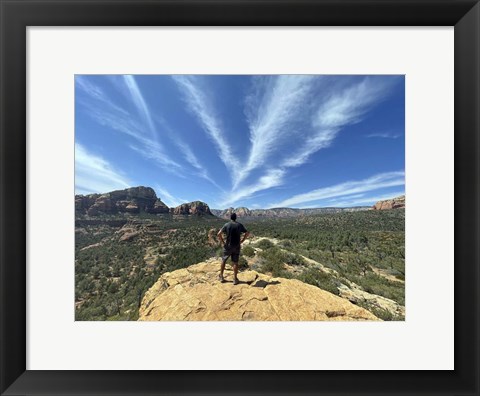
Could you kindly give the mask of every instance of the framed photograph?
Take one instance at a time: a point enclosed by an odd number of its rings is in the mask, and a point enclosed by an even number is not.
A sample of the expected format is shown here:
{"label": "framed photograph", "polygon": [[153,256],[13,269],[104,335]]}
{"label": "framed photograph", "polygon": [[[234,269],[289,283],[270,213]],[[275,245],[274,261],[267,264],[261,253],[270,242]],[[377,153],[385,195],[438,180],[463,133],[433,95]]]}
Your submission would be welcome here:
{"label": "framed photograph", "polygon": [[1,394],[314,394],[478,394],[478,285],[480,7],[477,1],[301,2],[37,1],[2,1],[1,154]]}

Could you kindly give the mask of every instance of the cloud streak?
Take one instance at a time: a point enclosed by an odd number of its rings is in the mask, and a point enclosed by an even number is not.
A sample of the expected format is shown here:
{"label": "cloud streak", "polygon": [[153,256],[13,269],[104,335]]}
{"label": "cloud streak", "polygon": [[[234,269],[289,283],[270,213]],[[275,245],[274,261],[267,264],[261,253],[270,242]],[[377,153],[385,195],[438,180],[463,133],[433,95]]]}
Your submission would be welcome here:
{"label": "cloud streak", "polygon": [[399,171],[397,172],[388,172],[375,175],[363,180],[355,181],[350,181],[310,191],[306,193],[298,194],[279,202],[269,205],[269,207],[289,207],[310,202],[320,201],[329,198],[334,198],[349,195],[372,191],[384,188],[404,185],[405,181],[404,177],[405,175],[403,171]]}
{"label": "cloud streak", "polygon": [[342,129],[348,126],[361,122],[366,114],[386,96],[390,89],[392,84],[389,80],[378,81],[367,77],[360,82],[343,89],[339,89],[339,92],[331,94],[326,101],[320,104],[317,111],[312,115],[311,122],[312,127],[315,132],[310,136],[306,138],[304,143],[298,150],[294,151],[292,156],[284,161],[282,165],[288,167],[296,167],[302,165],[307,162],[310,156],[320,150],[329,147]]}
{"label": "cloud streak", "polygon": [[235,169],[233,165],[235,162],[235,156],[222,130],[221,123],[214,110],[210,100],[205,93],[206,89],[200,89],[198,78],[192,76],[176,75],[171,77],[175,82],[180,90],[184,98],[189,109],[194,115],[205,132],[214,144],[221,160],[229,171],[231,176],[235,173]]}
{"label": "cloud streak", "polygon": [[246,100],[246,111],[249,124],[251,148],[246,164],[236,177],[234,188],[241,184],[249,175],[251,171],[261,166],[276,152],[278,148],[285,144],[292,135],[299,133],[301,122],[298,117],[308,106],[308,100],[314,86],[314,82],[319,82],[317,77],[305,75],[283,75],[256,79],[254,91]]}
{"label": "cloud streak", "polygon": [[198,176],[206,180],[219,189],[219,190],[224,191],[222,187],[212,178],[207,170],[200,162],[189,145],[185,143],[182,139],[180,139],[178,134],[174,132],[168,123],[164,119],[160,117],[156,117],[157,122],[161,125],[163,129],[168,136],[171,141],[180,151],[185,160],[196,170],[195,173]]}
{"label": "cloud streak", "polygon": [[100,124],[131,137],[136,142],[128,144],[128,147],[145,158],[153,161],[163,169],[183,178],[187,177],[184,167],[176,160],[174,160],[167,155],[164,145],[160,142],[158,133],[159,129],[163,131],[165,136],[179,149],[187,163],[195,169],[194,174],[208,181],[223,192],[221,187],[211,177],[205,167],[201,164],[191,148],[181,140],[162,116],[158,114],[154,116],[143,95],[134,76],[130,75],[112,76],[108,79],[114,86],[126,99],[132,103],[137,111],[139,117],[133,116],[126,110],[116,105],[113,100],[101,88],[82,76],[76,76],[77,86],[92,98],[93,102],[81,102],[89,111],[90,116]]}
{"label": "cloud streak", "polygon": [[[254,204],[255,197],[266,207],[264,196],[282,188],[292,188],[291,197],[269,206],[286,206],[305,205],[329,199],[333,202],[357,202],[368,198],[369,187],[361,187],[361,182],[371,186],[398,182],[403,176],[388,178],[393,172],[378,175],[359,181],[350,181],[300,194],[296,184],[289,184],[291,177],[298,176],[302,169],[294,169],[317,159],[319,151],[332,147],[338,137],[351,126],[367,120],[372,111],[390,94],[397,78],[385,77],[288,75],[247,77],[235,80],[232,92],[228,94],[228,106],[243,101],[246,126],[242,132],[243,119],[237,132],[245,134],[241,145],[232,145],[232,136],[226,129],[219,109],[214,107],[220,98],[214,97],[216,86],[205,77],[183,75],[158,77],[152,87],[159,86],[159,91],[142,92],[144,80],[136,75],[110,76],[102,81],[99,77],[76,76],[77,103],[84,107],[86,115],[115,133],[123,135],[119,140],[123,145],[171,174],[187,180],[195,180],[196,185],[206,185],[205,180],[220,190],[220,194],[207,199],[219,200],[224,207],[247,199]],[[174,102],[167,108],[173,112],[162,114],[162,106],[153,100],[162,98],[162,88],[170,96],[172,81],[184,106]],[[211,142],[217,155],[201,156],[195,143],[199,137],[191,138],[191,133],[204,133]],[[387,128],[386,133],[361,133],[364,138],[394,138],[400,137]],[[225,169],[218,169],[219,160],[231,177],[231,186],[225,178],[218,182],[211,175],[221,174]],[[182,121],[182,115],[191,117],[200,127],[187,130],[191,120]],[[228,114],[236,121],[238,117],[227,107]],[[180,201],[170,195],[171,204]],[[250,87],[245,98],[245,89],[250,81]],[[334,147],[336,154],[342,147]],[[162,190],[167,194],[176,190]],[[173,119],[178,123],[172,128]],[[267,201],[279,200],[278,196]],[[203,166],[203,160],[209,167]]]}
{"label": "cloud streak", "polygon": [[395,134],[387,132],[383,133],[373,133],[365,136],[368,138],[380,138],[395,139],[401,136],[400,134]]}
{"label": "cloud streak", "polygon": [[89,193],[99,193],[108,192],[113,190],[131,187],[132,183],[130,179],[106,160],[103,158],[88,151],[84,146],[79,143],[75,143],[75,187],[76,193],[88,194]]}
{"label": "cloud streak", "polygon": [[[337,136],[346,127],[361,122],[371,109],[387,96],[392,86],[391,79],[374,79],[367,77],[356,83],[340,86],[332,85],[328,77],[287,75],[254,80],[254,91],[246,100],[246,112],[250,130],[251,149],[246,165],[239,171],[231,192],[239,189],[254,169],[262,167],[268,160],[274,159],[278,165],[276,170],[284,174],[291,168],[305,164],[314,153],[331,146]],[[285,151],[285,144],[290,148]],[[265,184],[257,183],[258,187]],[[323,96],[317,93],[324,92]]]}
{"label": "cloud streak", "polygon": [[169,207],[176,207],[182,204],[183,203],[189,202],[190,201],[184,199],[175,197],[172,195],[165,189],[158,185],[156,185],[155,188],[158,197]]}
{"label": "cloud streak", "polygon": [[[133,116],[125,109],[115,104],[101,88],[81,76],[76,76],[76,85],[94,100],[86,101],[79,99],[79,103],[87,109],[89,116],[99,124],[126,135],[133,139],[137,144],[129,144],[129,148],[133,148],[141,155],[147,159],[153,160],[163,169],[173,173],[177,173],[181,171],[181,167],[179,163],[173,160],[167,155],[163,146],[157,138],[150,113],[148,108],[135,81],[132,76],[124,76],[124,78],[115,78],[111,80],[127,98],[132,100],[142,117],[141,121],[137,117]],[[150,133],[150,137],[145,134],[146,125]]]}
{"label": "cloud streak", "polygon": [[359,199],[348,199],[336,200],[328,204],[327,206],[332,207],[341,207],[364,206],[369,206],[379,201],[389,199],[403,195],[404,195],[404,190],[398,191],[386,194],[366,197]]}
{"label": "cloud streak", "polygon": [[130,97],[143,118],[155,140],[159,137],[157,137],[153,121],[151,116],[150,111],[140,90],[135,80],[134,76],[130,75],[124,75],[123,78],[126,85],[130,94],[129,98]]}
{"label": "cloud streak", "polygon": [[237,190],[236,192],[227,194],[224,199],[219,205],[223,207],[232,205],[240,200],[249,198],[259,191],[281,186],[284,182],[285,171],[278,169],[272,169],[265,172],[256,182]]}

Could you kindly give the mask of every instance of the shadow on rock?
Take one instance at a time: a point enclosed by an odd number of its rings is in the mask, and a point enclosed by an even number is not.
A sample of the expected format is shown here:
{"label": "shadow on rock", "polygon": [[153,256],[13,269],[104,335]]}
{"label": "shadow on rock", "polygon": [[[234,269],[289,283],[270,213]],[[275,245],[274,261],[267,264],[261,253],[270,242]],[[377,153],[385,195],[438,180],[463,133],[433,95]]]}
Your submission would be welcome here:
{"label": "shadow on rock", "polygon": [[281,283],[278,281],[272,281],[268,282],[264,280],[259,280],[252,286],[254,287],[258,287],[265,288],[267,286],[272,285],[276,285]]}

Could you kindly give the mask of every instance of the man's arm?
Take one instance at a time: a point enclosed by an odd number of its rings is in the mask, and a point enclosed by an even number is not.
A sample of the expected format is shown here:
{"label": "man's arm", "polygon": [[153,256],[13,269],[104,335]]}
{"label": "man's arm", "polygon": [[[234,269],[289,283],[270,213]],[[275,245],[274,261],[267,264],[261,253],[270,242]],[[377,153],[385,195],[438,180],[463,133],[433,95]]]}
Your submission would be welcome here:
{"label": "man's arm", "polygon": [[223,237],[223,227],[222,230],[221,228],[217,234],[217,236],[221,242],[222,245],[226,244],[225,243]]}
{"label": "man's arm", "polygon": [[242,243],[247,239],[250,234],[248,231],[246,231],[243,236],[243,238],[240,243],[240,244],[244,244]]}

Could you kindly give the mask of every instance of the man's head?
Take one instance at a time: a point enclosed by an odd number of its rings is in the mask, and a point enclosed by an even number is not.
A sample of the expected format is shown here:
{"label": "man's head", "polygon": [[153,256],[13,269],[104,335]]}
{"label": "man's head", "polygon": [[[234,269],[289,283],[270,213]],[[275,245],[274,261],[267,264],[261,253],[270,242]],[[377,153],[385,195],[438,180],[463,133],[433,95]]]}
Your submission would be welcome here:
{"label": "man's head", "polygon": [[236,213],[232,213],[230,217],[232,221],[236,221],[237,216]]}

